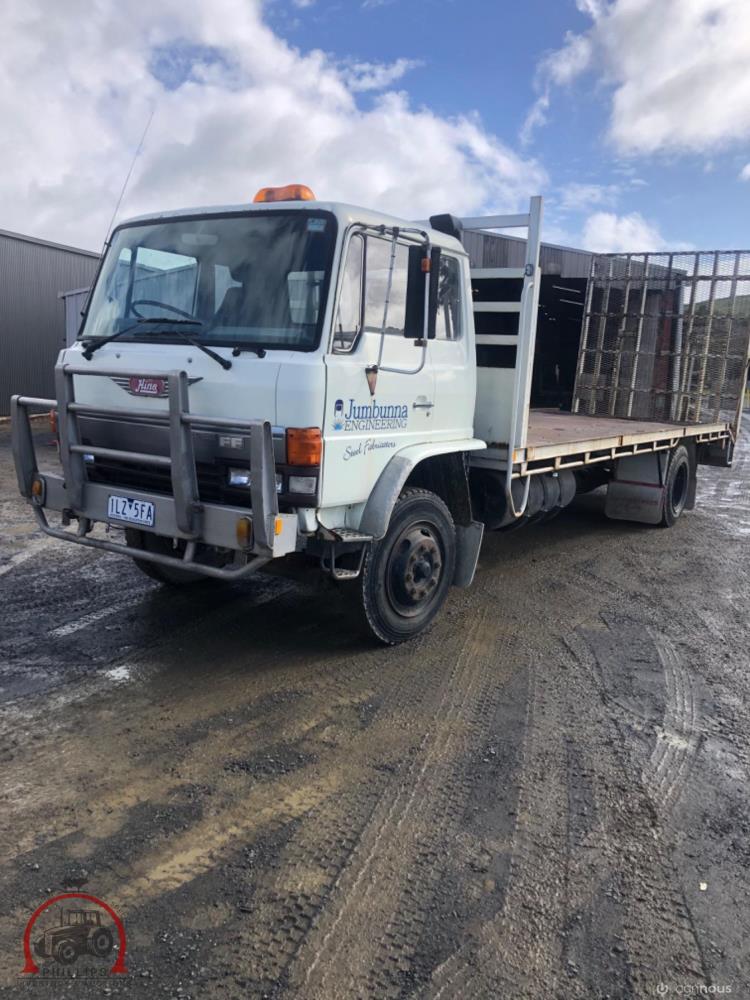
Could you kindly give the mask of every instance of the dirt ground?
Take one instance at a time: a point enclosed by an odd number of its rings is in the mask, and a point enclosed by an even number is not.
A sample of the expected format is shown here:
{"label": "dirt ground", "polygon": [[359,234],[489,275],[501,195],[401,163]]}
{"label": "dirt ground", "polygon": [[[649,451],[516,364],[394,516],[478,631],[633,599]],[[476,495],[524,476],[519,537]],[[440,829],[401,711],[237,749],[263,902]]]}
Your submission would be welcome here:
{"label": "dirt ground", "polygon": [[[750,998],[750,640],[750,446],[742,445],[732,471],[701,469],[699,506],[669,531],[606,521],[600,495],[583,498],[553,523],[486,539],[474,588],[453,592],[444,615],[426,637],[396,649],[379,648],[354,634],[341,591],[261,577],[241,585],[204,584],[172,592],[146,580],[130,562],[47,539],[34,529],[30,511],[17,496],[6,429],[0,429],[0,912],[0,989],[13,996],[236,998],[580,998],[723,995]],[[118,910],[126,925],[128,974],[104,979],[23,977],[22,929],[38,904],[64,889],[94,894]]]}

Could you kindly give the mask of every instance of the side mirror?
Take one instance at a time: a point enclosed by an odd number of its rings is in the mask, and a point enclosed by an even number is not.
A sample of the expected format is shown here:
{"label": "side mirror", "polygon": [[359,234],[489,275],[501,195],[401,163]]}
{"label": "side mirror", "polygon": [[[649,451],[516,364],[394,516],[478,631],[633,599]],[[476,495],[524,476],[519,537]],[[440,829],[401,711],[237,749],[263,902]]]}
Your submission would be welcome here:
{"label": "side mirror", "polygon": [[[425,332],[425,288],[428,274],[422,269],[425,252],[424,246],[413,246],[409,249],[404,336],[409,339],[423,340]],[[427,334],[428,339],[434,339],[436,332],[436,322],[441,252],[440,248],[433,247],[431,251],[430,264],[430,287],[429,292]]]}

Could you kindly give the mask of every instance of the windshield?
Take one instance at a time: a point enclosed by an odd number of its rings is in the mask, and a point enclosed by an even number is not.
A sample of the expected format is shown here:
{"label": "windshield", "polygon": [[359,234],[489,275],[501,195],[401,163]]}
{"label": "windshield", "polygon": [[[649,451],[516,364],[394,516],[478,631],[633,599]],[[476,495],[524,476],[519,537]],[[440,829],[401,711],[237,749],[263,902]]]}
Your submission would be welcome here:
{"label": "windshield", "polygon": [[326,304],[336,232],[336,219],[326,212],[282,210],[262,213],[171,220],[123,227],[115,233],[97,282],[79,339],[90,341],[123,332],[121,340],[169,340],[170,324],[204,344],[309,350],[317,347]]}

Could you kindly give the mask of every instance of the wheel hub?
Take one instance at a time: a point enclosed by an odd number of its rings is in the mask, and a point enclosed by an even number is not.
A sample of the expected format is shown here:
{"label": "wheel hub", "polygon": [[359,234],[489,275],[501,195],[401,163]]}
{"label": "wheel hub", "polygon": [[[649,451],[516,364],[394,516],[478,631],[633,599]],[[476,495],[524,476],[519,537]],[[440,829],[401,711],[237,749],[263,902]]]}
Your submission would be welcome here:
{"label": "wheel hub", "polygon": [[422,611],[436,590],[442,574],[443,564],[443,555],[439,544],[429,525],[422,524],[408,527],[395,545],[387,576],[387,585],[394,603],[400,613],[406,616],[412,616]]}

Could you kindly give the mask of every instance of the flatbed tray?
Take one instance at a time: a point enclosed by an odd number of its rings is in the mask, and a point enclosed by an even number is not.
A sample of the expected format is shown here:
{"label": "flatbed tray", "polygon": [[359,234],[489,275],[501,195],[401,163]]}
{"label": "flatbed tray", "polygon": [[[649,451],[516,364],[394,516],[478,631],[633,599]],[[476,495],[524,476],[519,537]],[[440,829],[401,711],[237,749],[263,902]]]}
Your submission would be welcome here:
{"label": "flatbed tray", "polygon": [[584,415],[545,409],[531,409],[528,419],[527,447],[514,455],[517,463],[521,457],[528,462],[568,455],[592,452],[598,452],[688,437],[711,437],[728,433],[729,427],[727,423],[701,424],[681,424]]}

